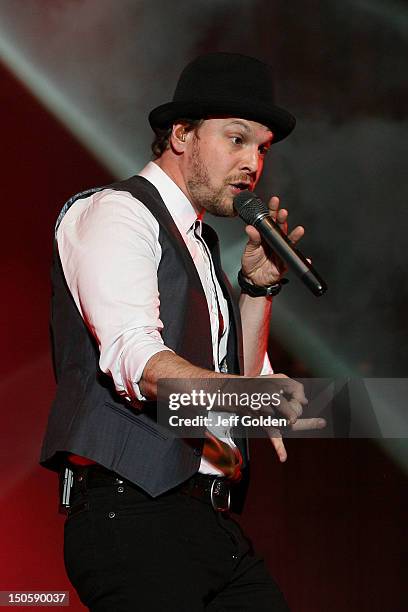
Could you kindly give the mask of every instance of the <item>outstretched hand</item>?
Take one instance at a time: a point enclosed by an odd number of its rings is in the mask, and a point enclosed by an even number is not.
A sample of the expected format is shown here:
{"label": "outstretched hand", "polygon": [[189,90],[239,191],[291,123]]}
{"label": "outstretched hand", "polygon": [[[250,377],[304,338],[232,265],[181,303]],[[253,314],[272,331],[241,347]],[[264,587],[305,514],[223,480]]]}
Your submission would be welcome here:
{"label": "outstretched hand", "polygon": [[[303,412],[303,408],[307,405],[308,401],[304,393],[304,388],[302,384],[290,378],[283,374],[273,374],[266,377],[269,378],[279,379],[279,384],[283,392],[280,404],[277,410],[280,414],[286,418],[289,423],[286,429],[290,431],[303,431],[321,429],[327,426],[324,418],[300,418]],[[265,430],[281,462],[286,461],[287,457],[286,449],[282,439],[282,435],[279,429],[272,427],[264,427]]]}

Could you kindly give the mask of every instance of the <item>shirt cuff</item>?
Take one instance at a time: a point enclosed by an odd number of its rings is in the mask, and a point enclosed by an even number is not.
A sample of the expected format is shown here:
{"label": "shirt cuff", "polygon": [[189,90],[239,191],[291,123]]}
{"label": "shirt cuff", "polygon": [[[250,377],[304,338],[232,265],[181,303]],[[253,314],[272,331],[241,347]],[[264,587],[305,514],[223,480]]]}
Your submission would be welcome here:
{"label": "shirt cuff", "polygon": [[131,400],[147,401],[147,399],[141,392],[139,384],[143,374],[143,372],[148,361],[155,355],[160,352],[167,351],[174,353],[173,350],[161,344],[155,347],[152,346],[145,350],[142,359],[138,358],[136,367],[131,355],[127,356],[122,354],[122,357],[120,361],[120,370],[123,387],[128,398]]}

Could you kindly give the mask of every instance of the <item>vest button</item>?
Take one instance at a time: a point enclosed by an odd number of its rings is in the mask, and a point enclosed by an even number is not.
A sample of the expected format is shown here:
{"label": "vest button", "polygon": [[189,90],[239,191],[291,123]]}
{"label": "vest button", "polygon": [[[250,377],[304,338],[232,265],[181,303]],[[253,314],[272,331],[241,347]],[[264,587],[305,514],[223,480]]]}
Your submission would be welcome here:
{"label": "vest button", "polygon": [[201,454],[201,449],[199,448],[194,448],[194,451],[193,451],[196,456],[200,456]]}

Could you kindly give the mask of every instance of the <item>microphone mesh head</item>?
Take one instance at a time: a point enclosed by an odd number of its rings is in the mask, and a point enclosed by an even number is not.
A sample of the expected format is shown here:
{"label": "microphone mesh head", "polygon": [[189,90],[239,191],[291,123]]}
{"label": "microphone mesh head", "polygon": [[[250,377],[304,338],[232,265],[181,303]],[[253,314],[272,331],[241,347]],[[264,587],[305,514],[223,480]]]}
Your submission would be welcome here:
{"label": "microphone mesh head", "polygon": [[253,225],[260,214],[269,214],[269,210],[267,205],[254,193],[248,190],[244,190],[234,197],[233,203],[234,207],[238,214],[244,221],[246,224]]}

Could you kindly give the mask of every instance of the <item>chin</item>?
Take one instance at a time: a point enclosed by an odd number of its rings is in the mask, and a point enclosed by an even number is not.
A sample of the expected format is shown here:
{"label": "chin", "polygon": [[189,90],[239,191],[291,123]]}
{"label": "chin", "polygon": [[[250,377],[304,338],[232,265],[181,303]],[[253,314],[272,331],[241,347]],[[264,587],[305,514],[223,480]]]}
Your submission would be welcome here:
{"label": "chin", "polygon": [[215,216],[228,218],[229,217],[235,217],[237,214],[234,208],[231,203],[231,206],[212,206],[208,209],[208,213],[209,212]]}
{"label": "chin", "polygon": [[214,206],[215,210],[213,214],[223,217],[235,217],[237,214],[233,205],[233,197],[229,196],[225,196],[221,202]]}
{"label": "chin", "polygon": [[199,202],[200,207],[205,209],[206,211],[215,216],[222,217],[235,217],[237,214],[234,208],[233,203],[233,197],[229,195],[226,195],[221,199],[214,194],[212,197],[209,193],[208,196],[204,199]]}

